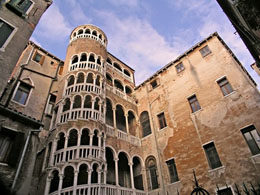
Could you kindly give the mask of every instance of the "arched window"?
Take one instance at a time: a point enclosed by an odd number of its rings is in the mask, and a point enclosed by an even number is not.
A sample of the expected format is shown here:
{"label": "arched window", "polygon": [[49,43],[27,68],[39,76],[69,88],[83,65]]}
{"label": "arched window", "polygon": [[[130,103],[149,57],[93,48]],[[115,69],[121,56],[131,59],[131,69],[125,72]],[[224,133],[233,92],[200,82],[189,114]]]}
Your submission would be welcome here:
{"label": "arched window", "polygon": [[64,112],[70,109],[70,105],[71,103],[69,98],[65,99],[65,104],[63,106],[63,112]]}
{"label": "arched window", "polygon": [[100,57],[98,57],[97,62],[97,64],[101,65],[101,61]]}
{"label": "arched window", "polygon": [[71,75],[68,80],[68,87],[74,84],[75,80],[74,76],[72,75]]}
{"label": "arched window", "polygon": [[87,83],[93,83],[93,74],[91,73],[89,73],[87,77]]}
{"label": "arched window", "polygon": [[89,95],[85,97],[84,106],[84,108],[92,108],[92,100],[91,95],[90,97]]}
{"label": "arched window", "polygon": [[99,34],[99,37],[102,41],[102,34]]}
{"label": "arched window", "polygon": [[106,124],[110,125],[110,126],[114,127],[113,112],[112,104],[110,100],[108,99],[106,99]]}
{"label": "arched window", "polygon": [[79,95],[75,96],[73,105],[73,109],[81,108],[81,103],[82,105],[81,101],[82,103],[81,98],[81,97],[82,96]]}
{"label": "arched window", "polygon": [[75,36],[77,35],[75,31],[73,34],[73,37],[77,37]]}
{"label": "arched window", "polygon": [[96,78],[96,86],[100,86],[100,77],[99,74]]}
{"label": "arched window", "polygon": [[134,113],[131,111],[129,111],[128,114],[128,121],[129,133],[134,136],[136,136],[136,119]]}
{"label": "arched window", "polygon": [[157,167],[155,158],[152,156],[151,156],[147,158],[146,162],[146,166],[148,181],[148,188],[151,189],[155,189],[159,188],[158,177]]}
{"label": "arched window", "polygon": [[124,91],[124,87],[123,86],[119,80],[114,80],[115,87],[121,90],[122,91]]}
{"label": "arched window", "polygon": [[131,184],[130,169],[128,159],[125,153],[121,152],[120,151],[118,165],[118,170],[119,184],[120,186],[128,188],[131,188]]}
{"label": "arched window", "polygon": [[51,193],[58,190],[59,182],[59,172],[56,170],[54,170],[51,174],[51,179],[52,177],[50,185],[49,193]]}
{"label": "arched window", "polygon": [[114,67],[118,70],[122,72],[122,68],[116,63],[114,63]]}
{"label": "arched window", "polygon": [[78,180],[77,184],[79,185],[84,184],[88,184],[88,166],[86,164],[82,164],[81,166],[80,164],[78,176]]}
{"label": "arched window", "polygon": [[72,64],[73,64],[78,62],[78,56],[76,55],[74,56],[73,56],[72,60]]}
{"label": "arched window", "polygon": [[91,183],[98,183],[98,165],[96,164],[94,164],[92,169],[91,178]]}
{"label": "arched window", "polygon": [[77,83],[84,83],[84,74],[82,72],[78,74],[77,79]]}
{"label": "arched window", "polygon": [[106,182],[107,184],[116,185],[115,169],[115,165],[113,152],[110,148],[106,147],[106,155],[107,169],[107,173]]}
{"label": "arched window", "polygon": [[127,95],[131,95],[132,93],[132,89],[130,87],[126,86],[125,87],[125,91]]}
{"label": "arched window", "polygon": [[99,105],[100,99],[98,98],[97,97],[95,101],[94,108],[95,110],[99,110],[99,106],[101,105]]}
{"label": "arched window", "polygon": [[107,72],[106,74],[106,78],[107,84],[111,85],[112,87],[113,85],[113,83],[112,78]]}
{"label": "arched window", "polygon": [[97,32],[94,30],[92,33],[92,35],[97,36]]}
{"label": "arched window", "polygon": [[59,133],[57,145],[56,151],[57,149],[57,151],[64,148],[65,140],[65,135],[62,131],[61,133]]}
{"label": "arched window", "polygon": [[140,116],[140,122],[142,127],[142,131],[143,135],[142,136],[144,137],[150,134],[151,134],[151,129],[150,124],[149,115],[147,111],[143,111]]}
{"label": "arched window", "polygon": [[77,146],[78,135],[77,130],[74,129],[70,131],[69,136],[68,143],[68,147]]}
{"label": "arched window", "polygon": [[88,29],[86,29],[85,32],[87,34],[91,34],[90,30]]}
{"label": "arched window", "polygon": [[89,59],[90,62],[95,62],[95,59],[94,54],[90,54]]}
{"label": "arched window", "polygon": [[85,53],[81,54],[80,61],[80,62],[85,61],[87,61],[87,55],[88,54]]}
{"label": "arched window", "polygon": [[110,58],[107,58],[107,63],[111,65],[112,65],[112,62]]}
{"label": "arched window", "polygon": [[98,146],[98,140],[99,142],[98,137],[98,132],[96,129],[94,132],[92,145],[94,146]]}
{"label": "arched window", "polygon": [[81,28],[78,32],[78,36],[79,35],[83,34],[83,30]]}
{"label": "arched window", "polygon": [[123,71],[125,75],[127,75],[129,78],[131,75],[128,70],[124,69],[124,71]]}
{"label": "arched window", "polygon": [[74,170],[72,166],[67,166],[64,171],[64,175],[62,188],[65,188],[73,186],[74,176]]}
{"label": "arched window", "polygon": [[120,130],[126,132],[126,124],[125,115],[123,109],[124,108],[120,105],[117,105],[116,108],[116,127]]}
{"label": "arched window", "polygon": [[135,189],[142,190],[144,190],[143,183],[142,168],[140,160],[138,157],[134,157],[133,160],[133,167],[134,185]]}
{"label": "arched window", "polygon": [[87,129],[84,129],[82,130],[81,141],[80,145],[89,145],[90,143],[90,138],[89,134],[90,130],[86,128]]}

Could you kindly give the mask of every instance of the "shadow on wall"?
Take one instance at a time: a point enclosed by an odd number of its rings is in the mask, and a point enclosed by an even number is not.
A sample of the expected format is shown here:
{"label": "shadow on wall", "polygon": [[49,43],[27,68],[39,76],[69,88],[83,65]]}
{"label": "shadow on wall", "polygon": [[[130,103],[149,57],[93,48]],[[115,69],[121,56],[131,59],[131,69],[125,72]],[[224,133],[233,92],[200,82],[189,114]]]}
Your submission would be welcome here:
{"label": "shadow on wall", "polygon": [[10,192],[9,188],[6,186],[1,177],[0,178],[0,194],[5,195],[15,195],[15,194]]}

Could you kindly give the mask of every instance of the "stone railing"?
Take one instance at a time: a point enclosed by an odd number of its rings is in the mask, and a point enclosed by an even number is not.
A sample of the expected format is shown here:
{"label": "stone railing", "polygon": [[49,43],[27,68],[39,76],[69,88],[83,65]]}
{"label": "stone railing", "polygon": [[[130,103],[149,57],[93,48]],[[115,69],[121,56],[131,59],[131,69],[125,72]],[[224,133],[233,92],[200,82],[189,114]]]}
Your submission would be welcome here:
{"label": "stone railing", "polygon": [[113,71],[118,73],[120,75],[126,79],[131,82],[133,82],[133,79],[132,78],[125,74],[121,71],[114,67],[110,64],[108,63],[106,63],[108,68],[109,68]]}
{"label": "stone railing", "polygon": [[102,75],[104,70],[102,66],[94,62],[76,62],[78,63],[74,63],[70,65],[69,70],[70,71],[75,71],[81,69],[88,69],[98,71],[99,71]]}
{"label": "stone railing", "polygon": [[119,89],[116,88],[109,85],[106,85],[106,88],[107,90],[112,92],[118,96],[132,103],[136,103],[135,102],[134,98],[128,95]]}
{"label": "stone railing", "polygon": [[112,137],[116,137],[121,140],[123,140],[137,146],[141,146],[141,140],[137,137],[130,135],[123,131],[119,130],[115,131],[114,127],[112,127],[108,125],[106,125],[106,133],[107,135]]}
{"label": "stone railing", "polygon": [[59,150],[54,153],[54,163],[53,161],[54,166],[60,163],[63,163],[77,160],[90,159],[103,159],[104,161],[104,150],[96,146],[82,145],[78,146],[76,146],[64,148]]}
{"label": "stone railing", "polygon": [[97,41],[101,44],[106,47],[106,45],[104,41],[98,37],[94,35],[90,34],[79,34],[81,35],[76,35],[76,36],[70,39],[70,43],[77,39],[82,38],[84,38],[93,39]]}
{"label": "stone railing", "polygon": [[98,86],[94,84],[88,83],[78,83],[74,85],[72,85],[66,88],[65,92],[65,96],[67,96],[73,93],[78,93],[82,91],[90,93],[94,93],[98,95],[102,95],[103,91],[102,91],[101,87]]}

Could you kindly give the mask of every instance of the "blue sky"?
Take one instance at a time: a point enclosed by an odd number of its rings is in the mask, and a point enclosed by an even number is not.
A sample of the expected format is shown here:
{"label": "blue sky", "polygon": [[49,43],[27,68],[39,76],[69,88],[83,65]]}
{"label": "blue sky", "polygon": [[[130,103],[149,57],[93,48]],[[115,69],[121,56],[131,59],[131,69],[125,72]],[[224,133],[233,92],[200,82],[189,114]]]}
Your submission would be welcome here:
{"label": "blue sky", "polygon": [[214,32],[217,31],[260,86],[260,79],[249,65],[254,62],[252,58],[235,30],[215,0],[115,0],[54,0],[53,4],[47,10],[40,21],[31,39],[51,53],[64,60],[69,39],[70,32],[78,25],[87,24],[91,23],[101,28],[106,34],[108,38],[108,51],[136,70],[135,76],[136,80],[136,84],[139,84],[150,76],[156,71],[183,53],[191,47]]}

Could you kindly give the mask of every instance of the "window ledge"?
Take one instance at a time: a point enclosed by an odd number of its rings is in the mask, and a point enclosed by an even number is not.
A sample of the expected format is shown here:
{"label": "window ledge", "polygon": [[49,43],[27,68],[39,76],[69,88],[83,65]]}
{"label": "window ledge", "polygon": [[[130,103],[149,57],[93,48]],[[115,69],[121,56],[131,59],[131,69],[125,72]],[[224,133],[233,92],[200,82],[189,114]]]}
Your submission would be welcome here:
{"label": "window ledge", "polygon": [[202,108],[196,111],[191,113],[191,115],[195,115],[201,112],[202,111],[204,110]]}
{"label": "window ledge", "polygon": [[256,154],[256,155],[250,157],[254,165],[255,164],[260,164],[260,154]]}
{"label": "window ledge", "polygon": [[0,166],[9,166],[7,165],[9,164],[5,163],[0,162]]}
{"label": "window ledge", "polygon": [[172,183],[169,183],[169,186],[177,185],[181,183],[181,181],[179,180]]}
{"label": "window ledge", "polygon": [[23,107],[24,107],[28,106],[26,105],[27,103],[26,104],[22,104],[18,102],[16,102],[16,101],[12,99],[11,101],[16,104],[17,104]]}
{"label": "window ledge", "polygon": [[141,138],[141,140],[143,140],[147,138],[152,136],[153,133],[152,133],[148,135],[146,135],[146,136]]}
{"label": "window ledge", "polygon": [[223,166],[213,169],[208,170],[208,175],[211,179],[215,179],[220,177],[222,173],[223,174],[225,172],[225,168],[226,167]]}
{"label": "window ledge", "polygon": [[166,126],[164,127],[158,130],[161,131],[162,131],[168,128],[168,126]]}
{"label": "window ledge", "polygon": [[230,93],[222,97],[224,98],[228,97],[238,92],[234,90],[235,91],[233,91]]}

